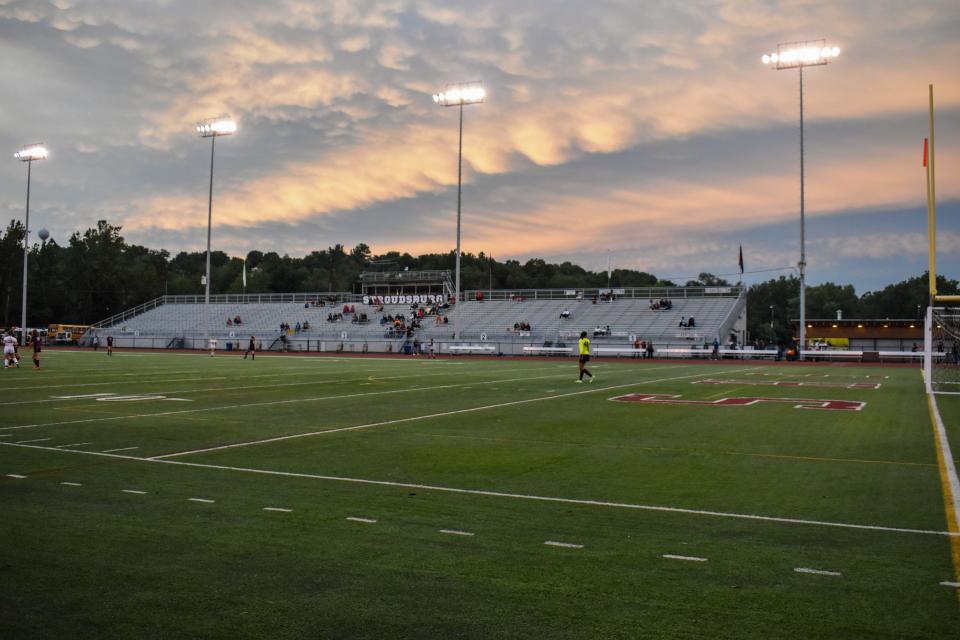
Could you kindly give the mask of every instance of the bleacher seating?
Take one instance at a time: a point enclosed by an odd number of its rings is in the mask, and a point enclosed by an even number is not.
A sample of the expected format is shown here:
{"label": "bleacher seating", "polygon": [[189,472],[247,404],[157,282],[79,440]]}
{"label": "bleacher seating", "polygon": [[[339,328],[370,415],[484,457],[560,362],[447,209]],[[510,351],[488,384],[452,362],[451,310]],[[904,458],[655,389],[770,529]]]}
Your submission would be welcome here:
{"label": "bleacher seating", "polygon": [[[716,296],[692,295],[688,297],[670,297],[673,305],[670,310],[651,310],[647,297],[622,297],[612,301],[575,298],[539,299],[535,297],[478,301],[472,298],[444,311],[450,323],[437,324],[433,315],[424,316],[413,336],[420,341],[452,344],[458,341],[512,344],[510,352],[521,353],[523,345],[544,346],[573,343],[581,331],[588,331],[597,346],[618,346],[626,344],[635,336],[663,347],[690,347],[725,339],[746,305],[743,295]],[[357,295],[337,294],[338,302],[319,307],[302,301],[263,302],[257,297],[231,296],[235,300],[210,302],[208,323],[213,337],[241,345],[252,334],[267,348],[279,348],[279,338],[284,332],[293,348],[312,350],[337,347],[341,341],[354,345],[379,343],[369,349],[398,351],[407,340],[405,333],[393,334],[391,325],[380,324],[384,315],[411,317],[411,304],[387,304],[382,307],[363,303]],[[187,338],[196,346],[205,335],[203,299],[170,297],[109,320],[98,324],[95,330],[118,338]],[[329,313],[342,313],[344,303],[367,315],[368,323],[353,322],[354,314],[344,314],[343,321],[327,322]],[[680,328],[680,318],[696,317],[696,328]],[[300,331],[281,332],[280,324],[301,325]],[[520,322],[530,323],[530,331],[516,331],[513,327]],[[226,325],[238,315],[243,323]],[[560,317],[567,310],[570,317]],[[310,329],[301,328],[308,321]]]}

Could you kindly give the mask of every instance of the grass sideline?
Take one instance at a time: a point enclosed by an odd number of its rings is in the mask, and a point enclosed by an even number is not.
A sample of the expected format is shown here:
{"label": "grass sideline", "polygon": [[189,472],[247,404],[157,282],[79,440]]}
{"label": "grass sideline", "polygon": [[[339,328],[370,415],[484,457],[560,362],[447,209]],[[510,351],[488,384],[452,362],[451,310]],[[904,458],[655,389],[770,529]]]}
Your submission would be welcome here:
{"label": "grass sideline", "polygon": [[[940,584],[955,580],[936,457],[922,386],[914,368],[600,361],[595,363],[596,383],[576,386],[574,362],[319,358],[259,358],[53,352],[45,353],[42,371],[2,371],[0,438],[1,545],[0,637],[416,638],[753,637],[949,637],[960,625],[957,589]],[[611,397],[650,392],[709,402],[736,396],[865,401],[863,411],[823,411],[770,403],[740,406],[611,402]],[[955,395],[938,400],[955,456],[960,435],[960,403]],[[878,530],[825,526],[800,521],[875,526]],[[856,382],[879,382],[879,389],[846,388]],[[621,508],[614,505],[638,505],[679,511]],[[776,381],[805,382],[810,386],[773,386]],[[777,522],[721,515],[777,517]]]}

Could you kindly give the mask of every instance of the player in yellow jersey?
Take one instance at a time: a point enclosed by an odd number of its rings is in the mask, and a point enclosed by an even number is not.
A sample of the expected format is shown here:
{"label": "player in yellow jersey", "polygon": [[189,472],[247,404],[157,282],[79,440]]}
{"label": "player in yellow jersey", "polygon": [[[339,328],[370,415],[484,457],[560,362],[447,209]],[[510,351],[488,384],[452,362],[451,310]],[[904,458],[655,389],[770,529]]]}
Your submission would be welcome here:
{"label": "player in yellow jersey", "polygon": [[593,382],[593,376],[591,372],[586,369],[586,364],[590,358],[590,341],[587,335],[587,331],[582,331],[578,342],[579,352],[579,378],[575,383],[582,383],[584,374],[586,374],[589,378],[589,382]]}

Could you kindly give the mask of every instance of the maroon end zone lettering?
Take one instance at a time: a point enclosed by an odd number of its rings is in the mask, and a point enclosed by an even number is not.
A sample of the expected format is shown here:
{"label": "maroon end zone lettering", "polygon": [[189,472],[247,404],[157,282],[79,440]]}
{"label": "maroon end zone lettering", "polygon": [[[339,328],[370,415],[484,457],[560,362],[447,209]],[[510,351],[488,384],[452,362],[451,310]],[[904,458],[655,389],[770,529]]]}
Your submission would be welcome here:
{"label": "maroon end zone lettering", "polygon": [[718,406],[752,406],[759,403],[775,403],[790,404],[799,409],[814,409],[848,411],[861,411],[865,406],[866,402],[843,400],[830,400],[795,398],[745,397],[737,397],[723,398],[714,401],[700,400],[683,400],[679,395],[634,393],[612,398],[610,400],[622,402],[651,403],[683,405]]}
{"label": "maroon end zone lettering", "polygon": [[797,387],[837,388],[856,389],[867,389],[873,390],[881,388],[881,383],[836,383],[781,380],[771,381],[738,380],[726,379],[722,380],[710,379],[693,381],[691,384],[701,384],[718,385],[725,384],[745,386],[774,386]]}

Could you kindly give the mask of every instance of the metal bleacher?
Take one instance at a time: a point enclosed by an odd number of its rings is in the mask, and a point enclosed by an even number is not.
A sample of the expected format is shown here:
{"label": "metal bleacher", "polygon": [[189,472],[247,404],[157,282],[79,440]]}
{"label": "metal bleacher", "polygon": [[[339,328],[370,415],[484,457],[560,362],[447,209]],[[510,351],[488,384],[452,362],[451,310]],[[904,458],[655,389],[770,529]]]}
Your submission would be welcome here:
{"label": "metal bleacher", "polygon": [[[659,347],[688,347],[712,342],[717,337],[724,343],[730,332],[745,322],[745,295],[742,287],[641,289],[563,291],[553,290],[488,291],[482,296],[467,291],[461,304],[438,309],[434,302],[418,304],[430,310],[410,337],[381,322],[381,317],[403,315],[408,321],[415,312],[412,302],[423,299],[404,295],[375,300],[356,294],[340,292],[327,293],[226,295],[212,296],[206,317],[202,296],[165,296],[96,324],[89,334],[112,335],[118,346],[145,346],[159,348],[172,345],[203,349],[208,330],[223,346],[230,342],[239,347],[252,335],[266,348],[281,349],[280,335],[285,335],[287,346],[295,350],[398,351],[414,339],[424,343],[435,340],[445,352],[458,343],[494,344],[498,353],[522,353],[522,347],[571,343],[581,331],[587,331],[599,346],[628,345],[634,337],[654,342]],[[650,300],[668,298],[673,306],[668,310],[651,310]],[[345,305],[355,310],[338,321],[328,322],[328,314],[342,313]],[[696,318],[695,328],[680,328],[680,318]],[[437,324],[435,312],[446,315],[449,323]],[[530,331],[513,329],[521,322],[530,324]],[[366,324],[352,321],[361,314],[368,316]],[[295,329],[281,331],[281,322]],[[231,321],[239,315],[240,325]]]}

